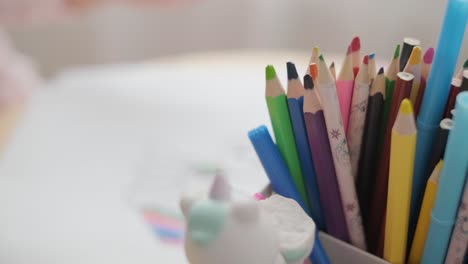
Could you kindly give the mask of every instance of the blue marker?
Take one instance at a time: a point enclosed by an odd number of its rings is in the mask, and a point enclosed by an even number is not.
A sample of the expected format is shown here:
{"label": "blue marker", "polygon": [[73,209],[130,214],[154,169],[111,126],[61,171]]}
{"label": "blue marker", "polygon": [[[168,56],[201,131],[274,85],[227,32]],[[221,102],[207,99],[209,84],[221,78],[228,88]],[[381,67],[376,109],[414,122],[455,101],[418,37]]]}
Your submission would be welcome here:
{"label": "blue marker", "polygon": [[316,178],[315,170],[310,149],[304,121],[303,108],[303,100],[304,88],[299,80],[296,68],[294,64],[290,62],[287,63],[288,83],[288,89],[287,93],[289,113],[293,129],[296,146],[298,153],[308,200],[310,207],[311,216],[319,230],[325,231],[325,227],[320,198],[319,190]]}
{"label": "blue marker", "polygon": [[420,112],[417,121],[418,132],[417,139],[414,169],[411,201],[409,238],[411,241],[418,217],[421,202],[425,185],[429,174],[428,170],[429,160],[435,138],[447,99],[450,85],[457,61],[465,30],[468,14],[468,0],[448,0],[446,12],[439,38],[434,59],[427,83]]}
{"label": "blue marker", "polygon": [[[277,147],[274,143],[265,125],[261,126],[248,132],[249,138],[257,154],[270,181],[273,191],[282,196],[293,199],[298,202],[307,214],[311,215],[301,198],[293,182],[288,169]],[[314,246],[310,258],[313,263],[324,264],[328,264],[329,260],[316,232]]]}
{"label": "blue marker", "polygon": [[467,168],[468,168],[468,140],[465,138],[468,133],[468,92],[462,92],[457,96],[455,110],[456,108],[456,114],[453,121],[453,127],[449,134],[444,160],[444,165],[441,172],[435,202],[431,214],[431,220],[429,229],[426,240],[423,257],[421,263],[425,264],[436,263],[443,263],[450,238],[453,226],[455,222],[460,199],[463,193]]}

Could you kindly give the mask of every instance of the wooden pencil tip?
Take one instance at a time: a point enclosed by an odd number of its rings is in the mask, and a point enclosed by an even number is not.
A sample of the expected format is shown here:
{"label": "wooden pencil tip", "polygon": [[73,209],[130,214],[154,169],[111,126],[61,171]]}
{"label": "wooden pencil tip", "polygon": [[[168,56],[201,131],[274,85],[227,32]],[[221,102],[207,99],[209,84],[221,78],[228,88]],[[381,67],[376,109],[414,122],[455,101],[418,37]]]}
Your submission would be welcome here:
{"label": "wooden pencil tip", "polygon": [[[423,60],[425,64],[431,64],[433,60],[434,54],[434,48],[430,47],[432,48],[427,49],[424,55]],[[465,65],[468,61],[468,60],[465,63]]]}
{"label": "wooden pencil tip", "polygon": [[360,38],[357,36],[355,37],[354,37],[351,43],[351,48],[352,52],[355,52],[360,50],[361,46],[360,42]]}
{"label": "wooden pencil tip", "polygon": [[323,54],[320,54],[319,58],[321,61],[325,61],[324,60]]}
{"label": "wooden pencil tip", "polygon": [[271,65],[267,65],[266,68],[266,80],[271,80],[276,77],[276,72],[273,66]]}
{"label": "wooden pencil tip", "polygon": [[415,46],[412,51],[410,56],[409,61],[408,59],[409,64],[414,65],[420,64],[421,60],[422,51],[420,46]]}
{"label": "wooden pencil tip", "polygon": [[365,55],[363,59],[363,64],[367,65],[369,60],[369,56],[367,55]]}
{"label": "wooden pencil tip", "polygon": [[464,70],[466,68],[468,68],[468,59],[464,62],[463,66]]}
{"label": "wooden pencil tip", "polygon": [[401,102],[399,111],[404,114],[412,114],[413,112],[412,106],[410,101],[409,99],[405,99]]}
{"label": "wooden pencil tip", "polygon": [[318,47],[314,47],[313,49],[313,53],[318,54],[319,52],[319,48]]}
{"label": "wooden pencil tip", "polygon": [[298,79],[298,74],[294,63],[290,62],[287,62],[287,76],[288,80],[297,79]]}
{"label": "wooden pencil tip", "polygon": [[335,64],[334,61],[333,61],[330,66],[330,68],[335,68]]}
{"label": "wooden pencil tip", "polygon": [[384,74],[384,67],[381,67],[378,72],[378,75]]}
{"label": "wooden pencil tip", "polygon": [[314,88],[314,84],[311,76],[312,75],[306,74],[303,79],[304,84],[304,88],[308,90],[310,90]]}
{"label": "wooden pencil tip", "polygon": [[442,170],[441,169],[443,165],[443,160],[442,159],[437,163],[436,167],[438,170]]}
{"label": "wooden pencil tip", "polygon": [[400,55],[400,44],[397,44],[397,45],[394,52],[393,59],[398,59],[398,58]]}
{"label": "wooden pencil tip", "polygon": [[313,80],[316,80],[318,73],[318,67],[316,63],[311,63],[309,66],[309,71],[311,75]]}
{"label": "wooden pencil tip", "polygon": [[369,59],[374,59],[375,55],[375,53],[371,53],[367,56],[369,56]]}

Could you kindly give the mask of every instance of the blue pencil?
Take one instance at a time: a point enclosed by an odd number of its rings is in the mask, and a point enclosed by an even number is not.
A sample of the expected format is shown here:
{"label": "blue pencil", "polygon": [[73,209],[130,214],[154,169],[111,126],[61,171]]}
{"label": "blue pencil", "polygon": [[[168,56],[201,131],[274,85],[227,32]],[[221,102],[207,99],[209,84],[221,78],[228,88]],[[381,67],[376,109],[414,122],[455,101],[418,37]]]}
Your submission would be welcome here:
{"label": "blue pencil", "polygon": [[422,263],[443,263],[448,245],[452,229],[455,222],[460,199],[464,188],[466,172],[468,167],[468,140],[465,139],[468,132],[468,92],[463,92],[458,95],[455,108],[456,112],[453,122],[453,127],[449,134],[444,160],[444,165],[441,172],[435,202],[431,214],[431,220],[423,254]]}
{"label": "blue pencil", "polygon": [[431,70],[428,78],[421,108],[417,121],[418,132],[417,139],[414,169],[411,201],[409,235],[410,241],[414,232],[425,185],[429,175],[428,170],[429,160],[435,139],[448,95],[451,81],[455,68],[464,34],[468,15],[468,1],[464,0],[448,0],[445,16],[438,42],[436,51]]}
{"label": "blue pencil", "polygon": [[[293,199],[299,203],[304,210],[310,215],[308,210],[301,198],[292,180],[285,162],[280,153],[278,148],[274,143],[265,125],[259,127],[248,132],[249,138],[255,150],[270,181],[273,191],[282,196]],[[310,258],[313,263],[322,264],[326,264],[330,263],[316,232],[314,246]]]}
{"label": "blue pencil", "polygon": [[288,81],[288,88],[287,93],[289,114],[290,116],[294,134],[296,146],[298,153],[301,167],[310,208],[311,216],[319,230],[326,231],[320,199],[319,189],[316,178],[315,169],[310,151],[308,139],[305,126],[303,112],[304,88],[299,80],[296,68],[294,64],[290,62],[287,63]]}

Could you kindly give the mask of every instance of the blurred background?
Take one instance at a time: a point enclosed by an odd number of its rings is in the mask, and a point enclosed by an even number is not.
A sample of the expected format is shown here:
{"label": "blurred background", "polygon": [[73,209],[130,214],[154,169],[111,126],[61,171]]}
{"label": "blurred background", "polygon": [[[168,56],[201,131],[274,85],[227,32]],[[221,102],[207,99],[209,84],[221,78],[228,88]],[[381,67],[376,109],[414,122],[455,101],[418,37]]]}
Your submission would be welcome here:
{"label": "blurred background", "polygon": [[[205,188],[219,170],[224,171],[237,195],[249,197],[267,184],[267,179],[247,137],[247,131],[261,125],[270,123],[264,100],[264,66],[273,63],[284,85],[286,78],[285,61],[295,61],[300,73],[305,72],[312,47],[318,45],[328,62],[334,61],[339,65],[352,38],[357,35],[361,38],[362,54],[375,51],[378,64],[386,66],[397,44],[408,36],[420,39],[424,49],[435,46],[446,4],[443,0],[373,0],[291,0],[285,1],[251,0],[0,0],[0,263],[18,264],[105,263],[186,263],[182,247],[184,223],[177,204],[182,193]],[[468,57],[468,46],[463,46],[459,62]]]}

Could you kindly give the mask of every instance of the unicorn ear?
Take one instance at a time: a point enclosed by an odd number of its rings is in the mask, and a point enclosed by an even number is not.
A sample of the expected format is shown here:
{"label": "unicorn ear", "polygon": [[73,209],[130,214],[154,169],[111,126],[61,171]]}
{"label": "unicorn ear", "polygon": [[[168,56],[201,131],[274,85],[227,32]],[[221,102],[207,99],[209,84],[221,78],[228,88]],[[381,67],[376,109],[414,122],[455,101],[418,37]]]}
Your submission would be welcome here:
{"label": "unicorn ear", "polygon": [[210,199],[221,201],[229,201],[230,199],[230,187],[227,181],[224,176],[220,173],[217,173],[217,174],[212,184],[209,196]]}
{"label": "unicorn ear", "polygon": [[192,197],[188,196],[183,196],[180,201],[180,207],[183,214],[186,219],[187,219],[189,214],[190,210],[192,207],[195,201],[196,200]]}
{"label": "unicorn ear", "polygon": [[232,205],[232,213],[233,217],[241,222],[246,223],[250,223],[256,221],[258,218],[259,212],[259,208],[257,203],[253,201],[244,201],[242,202],[236,202],[236,203]]}

